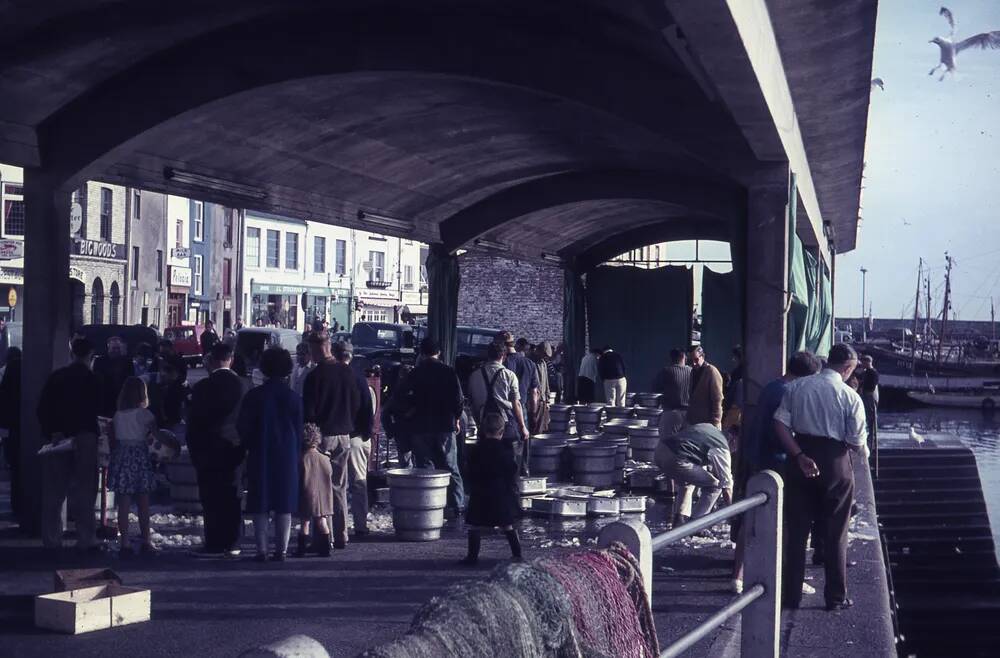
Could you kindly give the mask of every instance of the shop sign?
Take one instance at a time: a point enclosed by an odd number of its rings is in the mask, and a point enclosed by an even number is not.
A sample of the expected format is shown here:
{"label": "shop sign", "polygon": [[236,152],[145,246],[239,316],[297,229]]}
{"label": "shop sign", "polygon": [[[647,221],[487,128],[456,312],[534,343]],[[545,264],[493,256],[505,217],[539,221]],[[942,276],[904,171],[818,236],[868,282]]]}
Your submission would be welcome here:
{"label": "shop sign", "polygon": [[71,204],[70,215],[70,235],[74,237],[78,235],[82,226],[83,210],[81,204],[77,202]]}
{"label": "shop sign", "polygon": [[16,268],[0,268],[0,281],[8,282],[18,284],[23,284],[23,270]]}
{"label": "shop sign", "polygon": [[0,241],[0,260],[6,260],[18,258],[23,258],[24,254],[23,241],[19,240],[4,239]]}
{"label": "shop sign", "polygon": [[172,249],[172,255],[174,258],[182,260],[190,258],[190,249],[186,247],[176,247]]}
{"label": "shop sign", "polygon": [[84,283],[84,273],[82,269],[71,265],[69,269],[69,277]]}
{"label": "shop sign", "polygon": [[192,272],[189,267],[170,266],[169,271],[169,286],[190,287],[192,283]]}
{"label": "shop sign", "polygon": [[7,301],[10,308],[16,307],[18,300],[18,296],[16,291],[14,288],[10,288],[8,292]]}
{"label": "shop sign", "polygon": [[82,256],[124,261],[126,258],[125,249],[125,245],[116,243],[107,242],[84,239],[76,239],[77,251],[77,255]]}

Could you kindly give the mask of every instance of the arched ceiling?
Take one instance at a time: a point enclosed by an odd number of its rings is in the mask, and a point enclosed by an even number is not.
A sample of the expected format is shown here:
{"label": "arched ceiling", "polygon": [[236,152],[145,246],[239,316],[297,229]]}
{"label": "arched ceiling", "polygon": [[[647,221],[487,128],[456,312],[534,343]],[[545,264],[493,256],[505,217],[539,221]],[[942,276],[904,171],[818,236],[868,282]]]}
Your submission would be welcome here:
{"label": "arched ceiling", "polygon": [[[551,206],[512,212],[497,225],[521,254],[569,250],[655,219],[701,216],[717,190],[740,196],[759,162],[727,108],[663,35],[674,23],[664,5],[643,0],[553,0],[549,2],[470,0],[378,0],[317,3],[306,0],[176,0],[167,11],[142,2],[54,0],[46,3],[13,0],[0,6],[4,35],[0,56],[0,159],[43,168],[53,180],[101,179],[337,223],[358,224],[358,209],[413,221],[413,238],[441,240],[443,224],[498,196],[562,174],[601,176],[592,172],[636,172],[651,186],[663,180],[664,194],[610,194],[601,200],[579,185],[579,195],[555,196]],[[164,167],[174,167],[261,188],[264,199],[246,199],[165,180]],[[701,200],[689,193],[668,198],[672,180],[699,180]],[[732,205],[714,212],[716,221],[742,221],[739,211],[725,218]]]}

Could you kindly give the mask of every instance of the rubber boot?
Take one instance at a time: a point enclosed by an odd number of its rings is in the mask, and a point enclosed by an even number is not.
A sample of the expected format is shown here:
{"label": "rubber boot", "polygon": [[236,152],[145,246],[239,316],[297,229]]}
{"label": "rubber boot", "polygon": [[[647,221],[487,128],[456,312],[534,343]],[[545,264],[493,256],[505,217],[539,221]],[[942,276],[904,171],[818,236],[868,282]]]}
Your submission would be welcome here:
{"label": "rubber boot", "polygon": [[468,552],[466,557],[460,561],[460,564],[468,566],[472,566],[477,564],[481,543],[481,532],[474,530],[470,530],[468,533]]}
{"label": "rubber boot", "polygon": [[319,536],[319,549],[318,553],[319,557],[329,558],[331,554],[331,538],[330,534],[317,533]]}
{"label": "rubber boot", "polygon": [[307,552],[308,544],[309,540],[309,536],[300,533],[297,537],[297,548],[295,553],[295,557],[301,558],[306,556]]}
{"label": "rubber boot", "polygon": [[520,562],[523,560],[522,555],[521,546],[518,533],[516,529],[505,531],[505,534],[510,547],[512,555],[512,561],[516,562]]}

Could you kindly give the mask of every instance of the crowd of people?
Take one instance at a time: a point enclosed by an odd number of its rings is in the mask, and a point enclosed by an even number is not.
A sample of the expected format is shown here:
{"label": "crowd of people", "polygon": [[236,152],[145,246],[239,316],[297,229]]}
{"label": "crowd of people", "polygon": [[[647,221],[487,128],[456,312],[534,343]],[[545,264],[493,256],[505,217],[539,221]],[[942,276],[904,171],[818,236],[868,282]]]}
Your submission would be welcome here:
{"label": "crowd of people", "polygon": [[[809,585],[804,580],[807,543],[812,536],[813,562],[826,568],[824,594],[827,610],[839,610],[853,605],[847,594],[847,534],[854,501],[853,454],[867,460],[873,435],[878,396],[878,375],[869,356],[860,358],[848,344],[833,345],[825,362],[808,351],[796,352],[789,361],[784,375],[763,387],[752,414],[743,417],[742,350],[733,349],[734,366],[726,377],[706,361],[704,350],[696,345],[686,354],[679,349],[671,350],[670,363],[658,374],[654,387],[661,396],[660,442],[655,453],[655,462],[677,487],[671,522],[675,526],[711,512],[720,496],[727,503],[741,496],[750,477],[766,468],[780,473],[785,483],[783,578],[783,607],[796,609]],[[733,523],[736,542],[733,589],[742,592],[744,535],[740,523]],[[692,503],[694,489],[701,490],[697,504]]]}
{"label": "crowd of people", "polygon": [[[49,444],[43,457],[42,542],[49,547],[61,546],[66,502],[76,520],[77,546],[84,550],[98,550],[92,510],[97,489],[99,417],[109,418],[110,452],[107,486],[116,493],[122,555],[132,554],[128,517],[134,503],[139,517],[139,552],[154,553],[149,526],[150,494],[155,490],[154,463],[147,446],[165,429],[185,442],[195,469],[204,516],[204,554],[238,556],[244,513],[253,520],[258,560],[284,560],[289,548],[293,515],[301,520],[295,555],[327,555],[348,545],[348,514],[352,515],[355,539],[368,535],[368,466],[378,410],[386,436],[396,444],[399,466],[442,469],[450,474],[445,516],[464,517],[469,528],[466,564],[476,564],[484,528],[502,528],[515,559],[522,555],[515,522],[518,511],[515,480],[526,471],[528,438],[547,430],[550,402],[564,394],[561,378],[562,349],[499,332],[487,350],[485,361],[463,377],[441,360],[441,348],[431,337],[421,340],[415,365],[402,367],[391,388],[381,396],[352,365],[351,343],[333,342],[325,329],[307,331],[293,355],[277,345],[265,348],[253,363],[263,382],[254,387],[252,374],[235,362],[233,344],[207,327],[202,336],[207,377],[189,387],[185,361],[162,339],[154,352],[140,347],[131,358],[121,338],[109,339],[106,354],[94,359],[94,345],[79,335],[71,342],[72,363],[51,373],[43,389],[37,415]],[[824,364],[809,352],[794,353],[783,376],[763,387],[753,414],[743,417],[743,353],[735,347],[727,374],[708,361],[702,346],[674,350],[652,385],[663,407],[655,462],[677,487],[670,521],[677,526],[711,511],[720,497],[727,503],[740,496],[750,476],[764,469],[777,470],[786,479],[784,604],[794,608],[801,599],[807,540],[812,535],[814,562],[826,564],[826,601],[831,610],[851,605],[846,593],[846,536],[853,500],[852,451],[867,454],[878,402],[878,374],[868,357],[860,359],[848,345],[835,345]],[[609,346],[590,350],[580,364],[575,396],[580,404],[597,399],[610,406],[625,405],[628,382],[623,358]],[[17,439],[20,353],[12,347],[0,389],[0,421],[11,427],[8,452]],[[734,589],[742,585],[742,539],[738,529]],[[465,443],[473,424],[478,428],[476,443]]]}

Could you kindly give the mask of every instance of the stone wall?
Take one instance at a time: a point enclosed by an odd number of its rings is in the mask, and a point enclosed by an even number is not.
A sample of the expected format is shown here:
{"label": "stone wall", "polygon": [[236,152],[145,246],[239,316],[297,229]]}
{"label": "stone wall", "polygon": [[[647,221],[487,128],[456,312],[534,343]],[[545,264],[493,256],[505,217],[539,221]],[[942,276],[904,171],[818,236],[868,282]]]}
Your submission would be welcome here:
{"label": "stone wall", "polygon": [[458,324],[463,325],[510,330],[516,337],[524,337],[533,342],[548,340],[555,345],[562,341],[563,303],[563,275],[560,267],[504,258],[489,254],[469,252],[459,256],[461,282],[458,304]]}

